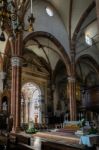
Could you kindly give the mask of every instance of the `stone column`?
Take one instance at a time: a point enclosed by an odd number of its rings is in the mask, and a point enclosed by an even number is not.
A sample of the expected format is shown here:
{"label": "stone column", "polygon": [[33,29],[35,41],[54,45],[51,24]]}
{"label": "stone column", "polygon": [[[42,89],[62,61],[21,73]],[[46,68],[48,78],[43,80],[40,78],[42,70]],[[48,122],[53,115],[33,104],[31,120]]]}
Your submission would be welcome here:
{"label": "stone column", "polygon": [[25,103],[25,123],[28,123],[29,119],[29,107],[28,100],[26,100]]}
{"label": "stone column", "polygon": [[76,110],[76,97],[75,92],[76,94],[76,90],[75,85],[76,87],[75,82],[75,78],[73,77],[68,77],[68,95],[69,101],[70,115],[70,120],[76,120],[76,115],[77,117]]}
{"label": "stone column", "polygon": [[40,102],[39,103],[40,109],[39,114],[40,112],[39,116],[39,120],[41,124],[44,123],[45,123],[45,102],[44,95],[40,95]]}
{"label": "stone column", "polygon": [[23,125],[24,121],[24,104],[25,106],[23,98],[21,98],[21,122]]}
{"label": "stone column", "polygon": [[30,99],[28,102],[28,124],[30,121]]}
{"label": "stone column", "polygon": [[13,117],[13,131],[18,131],[20,128],[21,111],[20,113],[21,105],[21,61],[22,61],[20,57],[13,57],[11,58],[12,70],[12,79],[11,94],[11,113]]}
{"label": "stone column", "polygon": [[26,114],[25,113],[26,105],[24,100],[23,111],[23,123],[25,123],[25,116]]}

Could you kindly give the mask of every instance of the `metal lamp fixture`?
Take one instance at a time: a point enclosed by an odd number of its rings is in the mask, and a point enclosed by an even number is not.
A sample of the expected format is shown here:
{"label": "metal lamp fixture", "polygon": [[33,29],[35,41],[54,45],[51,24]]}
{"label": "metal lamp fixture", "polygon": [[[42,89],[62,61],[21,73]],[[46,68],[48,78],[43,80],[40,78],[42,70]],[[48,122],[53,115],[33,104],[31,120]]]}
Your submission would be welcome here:
{"label": "metal lamp fixture", "polygon": [[33,24],[35,20],[34,16],[33,18],[33,13],[31,13],[31,14],[28,18],[29,25],[28,30],[30,32],[34,31]]}
{"label": "metal lamp fixture", "polygon": [[[16,34],[16,33],[23,30],[24,31],[28,31],[30,32],[34,30],[33,28],[33,24],[35,20],[33,16],[32,0],[31,1],[31,13],[29,17],[28,18],[29,25],[27,29],[24,29],[24,27],[22,21],[19,16],[19,8],[16,7],[15,2],[16,1],[10,0],[0,0],[0,24],[1,32],[0,39],[1,41],[5,41],[4,31],[6,28],[7,27],[11,29],[13,33],[14,37]],[[21,5],[23,5],[23,1],[21,1]]]}

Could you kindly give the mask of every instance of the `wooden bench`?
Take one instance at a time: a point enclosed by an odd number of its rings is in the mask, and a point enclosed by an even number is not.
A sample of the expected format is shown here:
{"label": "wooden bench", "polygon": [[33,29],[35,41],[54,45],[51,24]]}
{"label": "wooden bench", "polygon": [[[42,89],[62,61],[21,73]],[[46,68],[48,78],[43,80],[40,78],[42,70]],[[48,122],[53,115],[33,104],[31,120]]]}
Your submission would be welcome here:
{"label": "wooden bench", "polygon": [[30,137],[19,134],[13,133],[11,133],[9,137],[9,141],[12,143],[23,143],[29,145],[30,145]]}
{"label": "wooden bench", "polygon": [[64,144],[61,144],[57,142],[58,143],[54,142],[51,142],[47,141],[49,142],[45,141],[47,142],[42,142],[42,146],[41,150],[85,150],[85,147],[81,146],[83,147],[79,147],[79,145],[77,148],[77,145],[73,146]]}
{"label": "wooden bench", "polygon": [[16,134],[18,135],[16,135],[17,143],[21,143],[25,144],[30,145],[30,137],[25,136],[21,135]]}

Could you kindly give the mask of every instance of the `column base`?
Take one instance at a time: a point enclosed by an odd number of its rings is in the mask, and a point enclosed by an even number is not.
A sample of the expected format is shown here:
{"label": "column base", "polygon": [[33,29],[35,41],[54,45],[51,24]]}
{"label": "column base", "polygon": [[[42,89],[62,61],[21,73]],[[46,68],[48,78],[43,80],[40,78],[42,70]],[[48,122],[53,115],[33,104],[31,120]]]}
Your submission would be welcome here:
{"label": "column base", "polygon": [[16,127],[15,130],[15,132],[20,132],[21,130],[21,128],[20,127]]}
{"label": "column base", "polygon": [[11,134],[12,133],[16,133],[21,131],[21,128],[19,127],[15,127],[17,128],[12,128]]}

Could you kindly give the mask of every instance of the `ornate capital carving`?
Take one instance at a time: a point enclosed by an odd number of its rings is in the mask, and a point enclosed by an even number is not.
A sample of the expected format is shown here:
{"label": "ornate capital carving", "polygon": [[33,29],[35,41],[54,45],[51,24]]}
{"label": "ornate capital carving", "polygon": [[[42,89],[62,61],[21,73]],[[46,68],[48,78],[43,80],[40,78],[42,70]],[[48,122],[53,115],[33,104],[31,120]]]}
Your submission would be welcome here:
{"label": "ornate capital carving", "polygon": [[11,60],[11,65],[14,66],[21,66],[22,64],[22,59],[19,57],[12,57]]}

